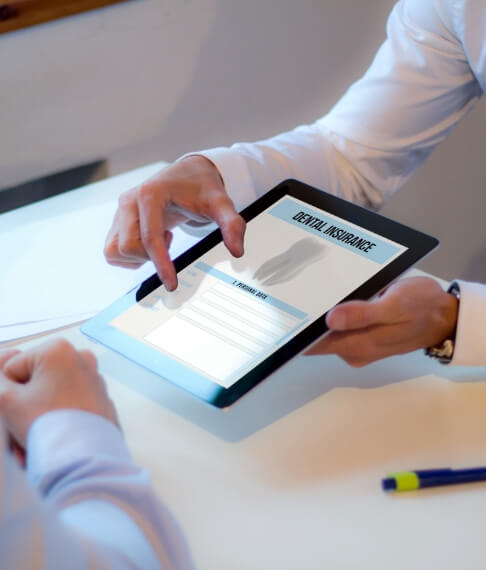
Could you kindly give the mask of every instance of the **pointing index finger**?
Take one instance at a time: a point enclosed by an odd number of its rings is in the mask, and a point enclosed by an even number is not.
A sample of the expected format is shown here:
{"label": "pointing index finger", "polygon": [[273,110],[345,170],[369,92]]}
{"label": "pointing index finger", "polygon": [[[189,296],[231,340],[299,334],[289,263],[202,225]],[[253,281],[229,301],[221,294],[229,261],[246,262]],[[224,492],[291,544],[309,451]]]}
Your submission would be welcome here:
{"label": "pointing index finger", "polygon": [[177,278],[175,270],[168,251],[167,237],[171,235],[165,226],[164,217],[165,212],[168,206],[168,200],[153,192],[149,185],[142,185],[137,195],[137,200],[139,212],[140,235],[144,247],[147,253],[152,260],[156,268],[159,277],[169,291],[174,290],[177,286]]}
{"label": "pointing index finger", "polygon": [[220,227],[224,242],[229,251],[236,257],[241,257],[244,253],[244,236],[246,225],[245,221],[236,211],[231,200],[225,195],[215,202],[212,207],[211,216]]}

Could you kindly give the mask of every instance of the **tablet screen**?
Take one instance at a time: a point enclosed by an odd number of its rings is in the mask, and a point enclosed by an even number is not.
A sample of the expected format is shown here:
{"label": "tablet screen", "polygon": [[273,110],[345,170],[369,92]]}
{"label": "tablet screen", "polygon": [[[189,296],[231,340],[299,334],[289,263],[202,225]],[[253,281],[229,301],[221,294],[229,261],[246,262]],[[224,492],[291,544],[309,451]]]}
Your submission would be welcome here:
{"label": "tablet screen", "polygon": [[177,382],[182,376],[189,385],[207,380],[227,389],[300,332],[406,251],[407,247],[290,195],[284,195],[248,222],[245,237],[245,255],[238,259],[232,257],[221,241],[178,273],[179,286],[174,292],[169,292],[161,285],[110,321],[110,326],[148,347],[158,355],[157,367],[167,379]]}
{"label": "tablet screen", "polygon": [[301,352],[326,332],[325,314],[339,302],[355,299],[369,299],[438,245],[438,240],[419,231],[296,180],[285,180],[240,213],[247,222],[244,257],[233,258],[225,247],[219,230],[214,231],[174,260],[179,282],[177,290],[169,293],[154,275],[84,324],[81,331],[156,374],[146,385],[134,378],[131,386],[158,399],[163,378],[217,407],[229,406],[290,359]]}

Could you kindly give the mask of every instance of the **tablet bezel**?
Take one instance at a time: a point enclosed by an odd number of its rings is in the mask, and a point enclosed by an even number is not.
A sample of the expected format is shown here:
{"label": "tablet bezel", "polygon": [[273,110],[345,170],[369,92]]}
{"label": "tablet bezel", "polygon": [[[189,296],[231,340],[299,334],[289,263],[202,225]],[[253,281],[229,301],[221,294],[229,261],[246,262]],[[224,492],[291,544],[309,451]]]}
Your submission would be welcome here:
{"label": "tablet bezel", "polygon": [[[82,332],[94,340],[101,343],[218,408],[227,408],[285,363],[298,354],[328,331],[325,321],[327,312],[323,314],[243,376],[227,389],[203,377],[196,382],[188,380],[183,374],[176,380],[165,378],[162,370],[158,370],[156,358],[158,351],[110,325],[112,320],[162,284],[155,273],[141,284],[84,324],[81,328]],[[438,246],[439,242],[436,238],[348,201],[293,179],[287,179],[240,212],[247,223],[286,195],[296,198],[306,203],[406,247],[405,251],[359,287],[342,299],[340,303],[355,299],[370,299],[395,279]],[[181,271],[223,240],[220,230],[216,229],[173,261],[177,272]]]}

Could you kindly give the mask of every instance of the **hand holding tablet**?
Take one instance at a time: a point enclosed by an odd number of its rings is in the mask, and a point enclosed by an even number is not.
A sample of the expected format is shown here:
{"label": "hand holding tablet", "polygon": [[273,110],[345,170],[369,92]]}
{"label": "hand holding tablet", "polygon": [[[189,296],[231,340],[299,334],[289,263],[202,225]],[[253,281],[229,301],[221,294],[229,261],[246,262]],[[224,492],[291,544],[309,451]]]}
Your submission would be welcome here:
{"label": "hand holding tablet", "polygon": [[241,213],[247,224],[244,255],[238,259],[232,257],[222,242],[221,233],[218,229],[174,261],[180,285],[176,291],[168,292],[156,275],[85,324],[82,329],[88,335],[213,405],[227,407],[279,367],[327,332],[326,313],[337,304],[346,300],[371,298],[438,244],[436,239],[353,204],[294,180],[288,180],[270,191]]}
{"label": "hand holding tablet", "polygon": [[308,355],[335,354],[352,366],[361,367],[382,358],[440,344],[444,338],[451,338],[457,321],[458,304],[456,299],[444,290],[437,280],[425,276],[400,279],[393,283],[378,297],[370,301],[352,301],[338,305],[328,312],[326,322],[330,332],[304,353]]}

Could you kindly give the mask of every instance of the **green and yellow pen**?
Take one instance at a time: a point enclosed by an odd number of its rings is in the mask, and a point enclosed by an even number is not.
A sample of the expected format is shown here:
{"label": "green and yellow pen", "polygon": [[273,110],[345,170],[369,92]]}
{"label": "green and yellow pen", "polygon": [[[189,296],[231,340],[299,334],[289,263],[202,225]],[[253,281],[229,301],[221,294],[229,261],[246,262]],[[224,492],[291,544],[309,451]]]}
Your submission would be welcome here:
{"label": "green and yellow pen", "polygon": [[424,488],[459,484],[486,481],[486,467],[477,467],[475,468],[461,469],[455,470],[448,468],[408,471],[392,473],[382,480],[382,487],[384,491],[392,492],[409,491]]}

